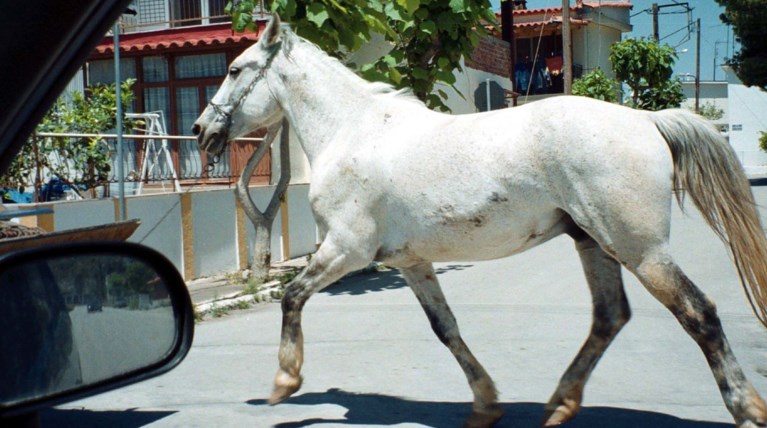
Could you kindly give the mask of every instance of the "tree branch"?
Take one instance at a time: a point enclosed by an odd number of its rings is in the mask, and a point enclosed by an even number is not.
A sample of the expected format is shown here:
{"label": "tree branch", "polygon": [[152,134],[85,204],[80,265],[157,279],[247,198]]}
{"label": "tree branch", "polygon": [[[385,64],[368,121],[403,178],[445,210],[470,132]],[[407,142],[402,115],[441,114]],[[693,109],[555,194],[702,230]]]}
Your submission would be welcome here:
{"label": "tree branch", "polygon": [[241,173],[236,186],[236,193],[247,216],[254,224],[267,218],[257,208],[248,190],[250,179],[254,172],[256,167],[270,147],[282,124],[278,123],[269,127],[265,139],[251,155]]}
{"label": "tree branch", "polygon": [[289,124],[286,119],[283,119],[281,124],[280,145],[280,176],[272,198],[264,214],[268,218],[273,219],[276,215],[278,209],[289,184],[291,176],[289,144]]}

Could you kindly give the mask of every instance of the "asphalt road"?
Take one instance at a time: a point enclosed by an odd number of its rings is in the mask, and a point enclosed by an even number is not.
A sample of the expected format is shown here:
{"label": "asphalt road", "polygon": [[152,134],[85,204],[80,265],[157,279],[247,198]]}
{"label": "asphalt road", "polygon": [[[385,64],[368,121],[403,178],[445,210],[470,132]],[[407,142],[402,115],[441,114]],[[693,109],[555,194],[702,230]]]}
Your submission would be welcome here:
{"label": "asphalt road", "polygon": [[[349,278],[312,298],[304,311],[306,354],[304,386],[293,398],[273,408],[265,404],[276,365],[281,315],[278,304],[267,304],[197,325],[195,343],[186,360],[172,372],[146,382],[50,410],[43,415],[44,426],[183,427],[423,426],[458,427],[470,412],[471,392],[454,358],[434,336],[416,300],[396,270]],[[488,262],[459,262],[439,265],[438,276],[460,324],[463,337],[496,382],[506,413],[499,427],[538,427],[544,407],[560,376],[586,337],[590,322],[590,299],[576,252],[568,237],[561,237],[525,253],[506,259]],[[652,427],[713,428],[733,426],[701,352],[668,312],[646,292],[633,276],[624,271],[624,280],[634,316],[601,361],[586,389],[583,412],[567,427]],[[735,354],[757,390],[767,395],[767,331],[758,323],[748,307],[736,274],[723,246],[690,205],[685,216],[674,206],[671,247],[676,259],[688,275],[715,301]],[[767,206],[767,187],[754,187],[758,202]]]}

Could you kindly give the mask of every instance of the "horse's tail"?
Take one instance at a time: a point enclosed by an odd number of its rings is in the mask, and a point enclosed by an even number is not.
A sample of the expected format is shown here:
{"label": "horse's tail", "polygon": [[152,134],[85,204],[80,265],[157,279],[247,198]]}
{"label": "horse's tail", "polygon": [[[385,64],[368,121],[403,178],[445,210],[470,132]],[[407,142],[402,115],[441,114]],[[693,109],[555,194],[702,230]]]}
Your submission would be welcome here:
{"label": "horse's tail", "polygon": [[674,184],[677,191],[677,200],[681,205],[686,191],[709,225],[729,248],[740,276],[741,283],[751,306],[759,321],[767,327],[767,240],[763,231],[748,180],[734,151],[729,144],[709,122],[701,117],[685,110],[667,110],[649,114],[657,128],[668,143],[672,155],[674,170]]}

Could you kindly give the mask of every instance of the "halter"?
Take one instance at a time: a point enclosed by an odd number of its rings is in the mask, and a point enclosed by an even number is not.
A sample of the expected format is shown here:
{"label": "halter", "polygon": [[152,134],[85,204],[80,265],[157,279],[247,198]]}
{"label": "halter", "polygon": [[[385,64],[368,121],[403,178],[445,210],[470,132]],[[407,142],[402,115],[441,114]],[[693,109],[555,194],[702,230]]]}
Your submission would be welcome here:
{"label": "halter", "polygon": [[[223,128],[226,130],[226,137],[228,137],[232,122],[232,114],[240,107],[243,102],[250,94],[258,82],[266,77],[266,72],[270,67],[276,54],[277,48],[275,47],[270,55],[267,59],[266,64],[258,72],[254,77],[245,90],[231,105],[225,104],[218,104],[211,101],[208,104],[214,111],[216,115],[216,121],[222,121],[224,124]],[[225,146],[225,144],[218,153],[214,154],[212,160],[206,167],[207,172],[212,172],[214,168],[214,164],[219,162]],[[223,116],[223,120],[218,118]]]}

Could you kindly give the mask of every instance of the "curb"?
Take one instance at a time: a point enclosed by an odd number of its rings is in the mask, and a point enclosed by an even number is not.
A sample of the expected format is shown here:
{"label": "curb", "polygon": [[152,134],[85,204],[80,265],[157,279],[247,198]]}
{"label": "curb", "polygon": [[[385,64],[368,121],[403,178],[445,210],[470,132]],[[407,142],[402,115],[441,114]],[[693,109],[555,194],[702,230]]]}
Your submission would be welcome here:
{"label": "curb", "polygon": [[281,285],[280,281],[271,281],[261,286],[261,290],[254,294],[244,294],[243,291],[234,292],[224,296],[199,302],[194,304],[196,311],[203,313],[207,312],[215,308],[224,307],[235,305],[240,302],[245,302],[254,300],[261,301],[268,297],[274,299],[273,292],[278,291]]}

